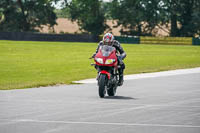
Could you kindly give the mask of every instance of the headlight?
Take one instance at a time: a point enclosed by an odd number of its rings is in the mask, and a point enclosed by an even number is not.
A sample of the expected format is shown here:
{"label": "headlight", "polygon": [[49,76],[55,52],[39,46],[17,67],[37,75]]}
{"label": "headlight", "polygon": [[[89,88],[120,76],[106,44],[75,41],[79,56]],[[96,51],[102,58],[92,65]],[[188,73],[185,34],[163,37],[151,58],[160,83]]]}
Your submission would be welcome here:
{"label": "headlight", "polygon": [[115,59],[107,59],[105,63],[106,64],[111,64],[115,62]]}
{"label": "headlight", "polygon": [[98,63],[103,64],[103,59],[101,58],[95,58],[95,59]]}

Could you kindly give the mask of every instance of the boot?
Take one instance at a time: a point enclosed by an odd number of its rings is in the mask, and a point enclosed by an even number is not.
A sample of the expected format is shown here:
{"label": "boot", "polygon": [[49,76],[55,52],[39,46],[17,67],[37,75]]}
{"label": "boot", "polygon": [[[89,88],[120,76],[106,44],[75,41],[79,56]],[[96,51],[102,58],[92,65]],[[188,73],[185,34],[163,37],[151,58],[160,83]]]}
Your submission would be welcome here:
{"label": "boot", "polygon": [[118,86],[122,86],[123,84],[123,80],[124,82],[123,77],[123,75],[120,75],[119,78]]}

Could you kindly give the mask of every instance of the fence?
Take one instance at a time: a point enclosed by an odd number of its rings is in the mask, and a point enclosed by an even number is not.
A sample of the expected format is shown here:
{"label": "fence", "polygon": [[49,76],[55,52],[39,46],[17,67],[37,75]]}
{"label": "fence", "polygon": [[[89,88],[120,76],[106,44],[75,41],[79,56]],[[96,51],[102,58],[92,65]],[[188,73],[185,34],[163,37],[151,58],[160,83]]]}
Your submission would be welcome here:
{"label": "fence", "polygon": [[195,45],[200,45],[200,37],[198,38],[193,38],[192,42],[194,46]]}
{"label": "fence", "polygon": [[71,42],[96,42],[96,39],[90,35],[86,34],[47,34],[35,33],[19,32],[0,32],[0,40],[10,40],[27,41],[62,41],[66,42],[64,41]]}
{"label": "fence", "polygon": [[122,37],[116,36],[115,39],[122,43],[126,43],[139,44],[155,44],[176,45],[200,45],[200,38],[184,37],[141,37],[143,36],[139,37]]}
{"label": "fence", "polygon": [[163,44],[178,45],[192,45],[192,38],[190,37],[140,37],[140,43],[143,44]]}
{"label": "fence", "polygon": [[[99,38],[96,38],[90,35],[86,34],[46,34],[36,33],[18,32],[0,32],[0,40],[11,40],[30,41],[54,41],[73,42],[96,42],[102,39],[103,36],[99,36]],[[200,45],[200,38],[184,37],[134,37],[130,36],[126,37],[119,36],[115,36],[115,39],[119,41],[120,43],[139,44],[161,44],[180,45]]]}
{"label": "fence", "polygon": [[140,44],[140,37],[127,37],[115,36],[115,39],[119,41],[121,43],[129,43],[130,44],[131,43],[136,44]]}

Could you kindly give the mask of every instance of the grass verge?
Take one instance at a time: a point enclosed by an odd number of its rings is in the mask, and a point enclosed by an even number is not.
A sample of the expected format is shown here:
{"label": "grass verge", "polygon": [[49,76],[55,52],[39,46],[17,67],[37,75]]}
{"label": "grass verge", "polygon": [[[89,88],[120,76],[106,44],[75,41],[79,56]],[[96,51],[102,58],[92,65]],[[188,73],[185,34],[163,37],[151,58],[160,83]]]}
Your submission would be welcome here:
{"label": "grass verge", "polygon": [[[83,43],[61,42],[42,42],[20,41],[0,41],[0,89],[10,89],[27,88],[60,84],[69,84],[73,81],[78,80],[89,78],[94,78],[96,75],[96,70],[90,66],[91,60],[87,59],[92,55],[96,49],[98,43]],[[122,44],[123,47],[127,54],[127,58],[125,60],[126,67],[125,74],[143,73],[177,69],[183,68],[187,68],[200,67],[200,46],[185,46],[163,45],[138,45]]]}

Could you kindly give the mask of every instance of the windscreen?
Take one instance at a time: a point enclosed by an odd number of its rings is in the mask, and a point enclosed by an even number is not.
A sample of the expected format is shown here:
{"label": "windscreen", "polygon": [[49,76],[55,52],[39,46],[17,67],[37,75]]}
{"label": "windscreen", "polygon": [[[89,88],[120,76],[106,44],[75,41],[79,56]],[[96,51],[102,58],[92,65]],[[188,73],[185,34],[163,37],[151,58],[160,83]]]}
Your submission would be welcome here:
{"label": "windscreen", "polygon": [[115,50],[115,48],[111,46],[105,45],[104,45],[100,47],[102,54],[104,57],[108,57],[111,53],[111,52]]}

